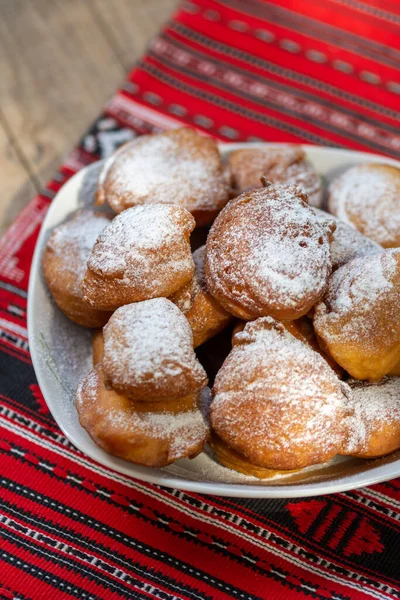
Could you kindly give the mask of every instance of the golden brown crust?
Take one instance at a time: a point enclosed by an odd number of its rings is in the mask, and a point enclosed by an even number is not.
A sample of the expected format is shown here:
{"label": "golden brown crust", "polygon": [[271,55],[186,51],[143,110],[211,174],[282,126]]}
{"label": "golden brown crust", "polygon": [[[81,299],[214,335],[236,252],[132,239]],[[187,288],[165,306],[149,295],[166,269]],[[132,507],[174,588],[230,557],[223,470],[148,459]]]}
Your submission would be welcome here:
{"label": "golden brown crust", "polygon": [[299,146],[291,145],[274,148],[247,148],[231,152],[228,158],[228,164],[231,174],[232,187],[238,194],[261,187],[260,177],[264,176],[274,184],[298,184],[303,186],[308,198],[309,205],[320,206],[322,202],[322,190],[321,179],[311,164],[306,158],[304,150]]}
{"label": "golden brown crust", "polygon": [[92,336],[92,347],[93,367],[102,362],[104,353],[104,341],[102,329],[98,328],[93,331]]}
{"label": "golden brown crust", "polygon": [[247,320],[267,315],[280,319],[291,320],[305,315],[324,293],[331,270],[329,242],[335,227],[332,221],[323,225],[304,201],[304,194],[299,186],[270,186],[264,189],[254,190],[230,201],[216,219],[207,238],[205,271],[208,290],[227,311],[239,318]]}
{"label": "golden brown crust", "polygon": [[224,466],[230,469],[244,474],[244,475],[256,477],[259,479],[266,479],[274,477],[278,474],[288,474],[298,470],[279,470],[262,467],[258,465],[254,465],[241,454],[230,447],[216,434],[212,432],[209,443],[216,456],[217,460]]}
{"label": "golden brown crust", "polygon": [[54,229],[45,247],[42,258],[42,267],[44,278],[56,304],[69,319],[82,326],[89,327],[99,327],[105,324],[110,316],[109,312],[91,307],[84,301],[80,285],[86,268],[86,263],[90,255],[91,249],[98,235],[110,221],[104,214],[86,210],[82,210],[74,214],[72,218]]}
{"label": "golden brown crust", "polygon": [[400,361],[400,324],[398,310],[400,303],[400,249],[394,249],[372,256],[353,260],[336,271],[331,278],[327,292],[323,300],[315,306],[314,325],[321,346],[348,372],[356,379],[378,380],[391,371]]}
{"label": "golden brown crust", "polygon": [[98,238],[93,248],[82,283],[83,298],[90,306],[104,310],[114,310],[122,305],[157,297],[168,297],[192,278],[194,269],[189,240],[196,223],[188,211],[178,206],[154,204],[129,209],[114,218]]}
{"label": "golden brown crust", "polygon": [[227,446],[239,454],[252,465],[267,469],[292,470],[327,461],[346,447],[348,434],[345,424],[349,414],[346,397],[347,389],[320,355],[288,332],[283,325],[270,318],[262,318],[247,324],[245,329],[234,337],[234,346],[216,378],[213,390],[214,399],[211,408],[211,427]]}
{"label": "golden brown crust", "polygon": [[204,270],[205,250],[205,246],[202,246],[193,253],[193,258],[195,265],[195,273],[192,280],[185,286],[172,295],[170,298],[186,316],[192,329],[193,335],[193,343],[195,348],[204,343],[224,329],[231,322],[232,317],[228,312],[223,309],[208,291],[206,286]]}
{"label": "golden brown crust", "polygon": [[400,177],[400,169],[390,165],[382,164],[363,164],[350,168],[330,184],[328,202],[329,210],[344,221],[349,223],[364,235],[382,246],[387,248],[400,246],[400,221],[399,217]]}
{"label": "golden brown crust", "polygon": [[80,422],[96,444],[111,454],[132,462],[152,467],[163,467],[181,458],[188,457],[192,458],[202,451],[208,434],[208,427],[205,419],[198,408],[200,394],[194,394],[186,403],[188,409],[181,413],[181,404],[178,410],[165,412],[155,412],[143,411],[143,407],[129,399],[115,392],[108,383],[100,363],[78,386],[76,397],[76,405]]}
{"label": "golden brown crust", "polygon": [[207,375],[197,359],[193,349],[193,336],[187,319],[173,303],[163,297],[121,307],[112,316],[103,330],[104,336],[104,351],[103,364],[104,370],[113,387],[117,392],[137,400],[158,402],[181,397],[201,390],[207,383]]}
{"label": "golden brown crust", "polygon": [[113,157],[107,161],[100,179],[97,195],[98,202],[106,202],[118,213],[137,205],[158,203],[177,204],[189,210],[195,217],[198,226],[210,223],[229,199],[229,191],[217,145],[214,139],[199,135],[194,129],[181,128],[154,135],[143,136],[126,144],[116,151]]}

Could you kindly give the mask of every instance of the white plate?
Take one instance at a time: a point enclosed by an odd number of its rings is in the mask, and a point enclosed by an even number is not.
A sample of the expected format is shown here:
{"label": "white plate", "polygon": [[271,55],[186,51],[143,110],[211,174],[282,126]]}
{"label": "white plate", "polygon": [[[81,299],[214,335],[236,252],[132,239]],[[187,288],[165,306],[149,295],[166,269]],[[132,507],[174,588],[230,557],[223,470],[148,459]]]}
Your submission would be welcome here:
{"label": "white plate", "polygon": [[[153,469],[136,465],[114,457],[97,447],[79,423],[74,404],[74,391],[78,382],[91,368],[91,353],[90,332],[73,324],[56,308],[44,284],[40,266],[42,252],[50,231],[76,209],[93,202],[93,196],[100,165],[97,163],[83,169],[68,181],[53,200],[42,227],[35,251],[31,270],[28,299],[28,325],[30,350],[38,381],[52,415],[68,439],[84,453],[102,465],[138,479],[166,486],[199,493],[241,497],[289,498],[324,494],[343,491],[368,485],[400,476],[400,454],[373,461],[365,461],[349,458],[336,459],[325,465],[310,468],[293,475],[261,481],[254,478],[247,478],[215,464],[212,458],[204,453],[193,460],[182,460],[171,466],[161,469]],[[371,154],[314,146],[303,146],[318,171],[328,180],[351,165],[371,161],[389,163],[400,167],[399,162]],[[242,147],[276,146],[280,144],[225,144],[220,147],[224,154]]]}

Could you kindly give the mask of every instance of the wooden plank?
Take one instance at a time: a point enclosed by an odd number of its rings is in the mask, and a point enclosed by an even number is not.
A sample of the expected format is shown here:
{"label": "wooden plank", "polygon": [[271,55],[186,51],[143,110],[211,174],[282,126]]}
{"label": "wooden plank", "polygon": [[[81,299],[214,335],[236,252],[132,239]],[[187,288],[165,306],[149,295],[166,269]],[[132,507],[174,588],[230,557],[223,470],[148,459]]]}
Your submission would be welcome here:
{"label": "wooden plank", "polygon": [[0,35],[0,68],[2,75],[0,101],[4,130],[0,132],[0,162],[3,174],[0,183],[0,232],[32,197],[39,185],[44,185],[110,96],[122,81],[126,71],[145,49],[147,43],[177,6],[178,0],[72,0],[36,0],[32,2],[24,0],[1,3]]}
{"label": "wooden plank", "polygon": [[14,145],[2,126],[0,126],[0,153],[1,175],[0,212],[0,236],[11,223],[29,199],[33,197],[37,191],[37,187],[34,184],[29,173],[18,155]]}
{"label": "wooden plank", "polygon": [[3,116],[30,168],[43,185],[66,154],[122,79],[124,72],[115,53],[87,7],[87,3],[80,0],[38,0],[31,2],[23,0],[2,3],[2,17],[0,21],[0,48],[2,80],[0,103]]}
{"label": "wooden plank", "polygon": [[91,0],[90,5],[105,33],[110,40],[126,70],[132,67],[134,63],[144,52],[149,41],[158,32],[160,28],[171,16],[179,4],[179,0]]}

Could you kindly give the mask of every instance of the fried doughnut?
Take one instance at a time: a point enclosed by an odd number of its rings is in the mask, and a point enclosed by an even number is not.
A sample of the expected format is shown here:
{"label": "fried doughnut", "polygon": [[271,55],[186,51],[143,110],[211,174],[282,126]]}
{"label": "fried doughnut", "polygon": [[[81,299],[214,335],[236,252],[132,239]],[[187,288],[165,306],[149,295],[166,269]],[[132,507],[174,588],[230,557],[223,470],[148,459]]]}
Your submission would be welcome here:
{"label": "fried doughnut", "polygon": [[400,449],[400,377],[385,377],[378,383],[371,383],[352,380],[348,382],[352,391],[350,403],[354,406],[354,418],[351,419],[352,439],[356,441],[356,451],[350,445],[348,453],[361,458],[373,458],[386,455]]}
{"label": "fried doughnut", "polygon": [[314,326],[321,345],[347,371],[356,379],[378,380],[391,371],[400,361],[400,324],[399,315],[400,293],[400,249],[391,249],[379,254],[353,260],[339,269],[332,275],[327,292],[323,300],[315,306]]}
{"label": "fried doughnut", "polygon": [[100,362],[79,385],[76,394],[76,405],[80,422],[97,445],[113,455],[135,463],[152,467],[163,467],[181,458],[189,457],[193,458],[202,451],[208,435],[208,424],[203,410],[200,409],[200,400],[204,401],[208,388],[199,393],[192,394],[189,398],[177,400],[168,412],[163,411],[151,412],[147,410],[140,404],[115,392],[109,384]]}
{"label": "fried doughnut", "polygon": [[116,151],[110,160],[105,163],[104,170],[100,177],[97,195],[97,203],[107,202],[115,212],[119,213],[126,209],[137,205],[159,203],[176,204],[182,206],[192,213],[198,225],[204,225],[211,222],[229,199],[229,189],[216,142],[213,138],[201,136],[194,129],[181,128],[154,135],[146,135],[126,144]]}
{"label": "fried doughnut", "polygon": [[321,178],[307,159],[304,151],[300,146],[289,145],[275,148],[246,148],[232,152],[228,158],[228,166],[230,166],[233,189],[239,194],[262,186],[259,179],[262,175],[275,184],[297,184],[302,185],[308,197],[308,201],[310,205],[319,207],[322,202],[322,191]]}
{"label": "fried doughnut", "polygon": [[217,218],[211,228],[206,245],[205,273],[208,290],[226,310],[239,318],[246,320],[269,315],[279,319],[295,319],[305,315],[324,293],[332,269],[329,244],[335,226],[331,219],[322,225],[305,201],[306,197],[300,186],[270,186],[245,193],[230,201]]}
{"label": "fried doughnut", "polygon": [[195,226],[195,221],[188,211],[178,206],[157,204],[146,206],[140,206],[129,209],[114,218],[97,239],[93,248],[82,283],[83,298],[90,306],[104,310],[114,310],[122,305],[157,297],[168,297],[192,279],[194,268],[189,241],[190,235]]}
{"label": "fried doughnut", "polygon": [[345,172],[330,185],[328,203],[329,210],[344,221],[350,224],[363,234],[386,248],[400,246],[400,169],[386,164],[364,164],[353,167]]}
{"label": "fried doughnut", "polygon": [[[235,335],[233,348],[217,375],[212,393],[214,398],[210,410],[210,417],[213,434],[212,443],[218,458],[231,468],[263,478],[262,470],[294,470],[326,461],[346,449],[347,431],[345,424],[349,416],[346,397],[347,389],[320,355],[288,332],[282,324],[269,317],[264,317],[246,324],[243,331]],[[235,452],[240,455],[240,461],[235,462]],[[230,450],[234,451],[227,460],[226,453]],[[224,444],[222,452],[218,440]]]}
{"label": "fried doughnut", "polygon": [[331,218],[336,225],[336,229],[333,234],[331,242],[331,255],[333,271],[355,258],[372,255],[385,251],[380,245],[362,234],[357,230],[340,219],[316,208],[314,210],[318,218],[325,222],[327,218]]}
{"label": "fried doughnut", "polygon": [[207,383],[207,377],[193,350],[193,336],[189,323],[181,311],[170,301],[163,297],[121,307],[114,313],[103,330],[104,338],[104,347],[103,368],[115,391],[139,401],[158,401],[179,398],[201,390]]}
{"label": "fried doughnut", "polygon": [[206,286],[204,270],[205,250],[204,244],[193,253],[193,258],[195,266],[195,273],[192,279],[189,283],[174,294],[170,298],[186,316],[192,329],[193,335],[193,342],[195,348],[205,342],[224,329],[232,321],[232,316],[222,308],[208,291]]}
{"label": "fried doughnut", "polygon": [[75,213],[72,218],[54,229],[46,245],[42,258],[42,268],[46,283],[57,305],[73,322],[86,327],[99,327],[105,324],[111,314],[88,305],[83,299],[81,288],[81,282],[86,269],[86,264],[97,237],[110,221],[105,215],[88,210],[82,210]]}

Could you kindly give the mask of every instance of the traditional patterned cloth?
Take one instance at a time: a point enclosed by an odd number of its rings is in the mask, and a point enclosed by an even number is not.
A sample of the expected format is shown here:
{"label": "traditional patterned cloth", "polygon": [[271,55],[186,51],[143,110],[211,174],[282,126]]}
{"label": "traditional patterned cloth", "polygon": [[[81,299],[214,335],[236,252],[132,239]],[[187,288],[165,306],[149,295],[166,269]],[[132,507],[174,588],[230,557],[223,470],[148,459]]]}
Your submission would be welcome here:
{"label": "traditional patterned cloth", "polygon": [[62,435],[48,411],[35,379],[29,353],[26,326],[26,300],[30,264],[40,225],[53,196],[73,172],[109,153],[119,144],[139,135],[186,123],[226,141],[263,140],[289,142],[307,142],[379,152],[400,158],[399,106],[400,4],[389,0],[218,0],[186,2],[157,39],[45,190],[26,207],[0,244],[0,456],[0,600],[159,598],[163,599],[273,599],[311,598],[321,600],[400,599],[399,529],[400,481],[393,481],[333,496],[286,501],[233,499],[201,496],[142,483],[99,466],[76,450]]}

